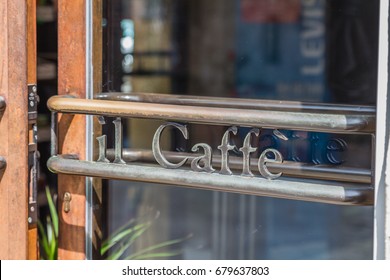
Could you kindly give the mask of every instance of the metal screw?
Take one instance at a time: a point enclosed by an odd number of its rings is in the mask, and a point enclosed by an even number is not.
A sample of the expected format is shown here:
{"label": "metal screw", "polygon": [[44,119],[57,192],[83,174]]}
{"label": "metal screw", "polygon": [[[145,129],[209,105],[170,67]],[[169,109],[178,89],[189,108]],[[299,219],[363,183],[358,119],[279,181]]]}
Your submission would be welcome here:
{"label": "metal screw", "polygon": [[33,212],[35,211],[35,208],[32,206],[31,205],[30,211]]}
{"label": "metal screw", "polygon": [[30,223],[32,223],[32,218],[30,217],[28,217],[28,223],[32,224]]}

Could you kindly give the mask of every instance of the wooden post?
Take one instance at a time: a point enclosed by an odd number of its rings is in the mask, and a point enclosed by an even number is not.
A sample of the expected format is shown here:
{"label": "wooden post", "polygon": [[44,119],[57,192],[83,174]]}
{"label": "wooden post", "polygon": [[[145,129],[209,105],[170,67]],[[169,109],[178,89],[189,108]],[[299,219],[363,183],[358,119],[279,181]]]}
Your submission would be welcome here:
{"label": "wooden post", "polygon": [[0,119],[0,155],[6,159],[7,163],[6,169],[0,175],[0,259],[24,259],[28,258],[28,199],[28,137],[27,92],[27,0],[14,0],[12,1],[0,1],[0,32],[1,36],[0,45],[0,94],[6,99],[6,108]]}
{"label": "wooden post", "polygon": [[[87,53],[86,0],[76,0],[72,1],[58,0],[58,35],[59,39],[58,50],[58,92],[60,96],[70,94],[80,98],[87,98],[87,83],[88,75],[93,75],[93,85],[91,85],[93,92],[101,92],[102,62],[102,29],[101,25],[102,17],[102,0],[92,1],[91,12],[93,25],[91,33],[93,40],[91,54]],[[58,175],[59,215],[60,220],[59,229],[59,242],[58,259],[86,259],[86,239],[90,238],[93,246],[92,253],[94,258],[99,258],[99,250],[102,233],[100,221],[101,211],[101,179],[93,179],[93,203],[100,207],[93,207],[92,220],[86,221],[86,177]],[[59,154],[75,154],[81,159],[86,159],[86,141],[93,141],[87,138],[86,117],[79,115],[61,115],[59,119]],[[70,209],[69,213],[64,213],[63,197],[66,192],[71,193]],[[86,236],[86,223],[93,223],[93,236]],[[92,55],[89,63],[93,63],[93,72],[87,73],[87,55]],[[101,128],[94,122],[94,135],[99,135]]]}
{"label": "wooden post", "polygon": [[[86,0],[59,0],[58,5],[58,90],[59,95],[70,94],[80,98],[86,98]],[[86,246],[85,239],[85,229],[86,181],[85,177],[70,176],[58,175],[59,240],[58,259],[86,259],[85,250]],[[76,154],[81,159],[85,159],[86,151],[86,121],[85,116],[77,115],[61,115],[59,118],[59,153],[64,154]],[[65,214],[63,199],[66,192],[71,193],[70,211]]]}
{"label": "wooden post", "polygon": [[[37,35],[37,30],[36,26],[37,22],[36,15],[36,0],[27,0],[27,84],[37,84],[37,49],[36,45]],[[39,255],[38,248],[38,232],[37,225],[30,225],[28,232],[28,259],[33,260],[37,260]],[[30,136],[29,143],[37,142],[33,138],[33,132],[32,134],[33,127],[31,123],[28,128],[31,133],[29,133]]]}

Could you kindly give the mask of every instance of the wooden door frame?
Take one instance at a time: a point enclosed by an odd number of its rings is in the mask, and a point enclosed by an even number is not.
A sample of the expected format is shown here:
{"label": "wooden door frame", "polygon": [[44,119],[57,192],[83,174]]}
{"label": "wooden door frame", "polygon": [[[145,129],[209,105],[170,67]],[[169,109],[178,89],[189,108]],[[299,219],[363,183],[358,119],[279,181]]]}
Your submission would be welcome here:
{"label": "wooden door frame", "polygon": [[[76,97],[85,99],[92,98],[94,92],[100,92],[102,72],[102,52],[101,48],[102,34],[102,0],[97,0],[58,0],[58,95],[72,95]],[[58,175],[58,182],[59,239],[58,259],[86,259],[98,256],[99,241],[101,237],[100,222],[99,215],[101,211],[101,180],[97,180],[79,176]],[[95,137],[98,130],[92,119],[81,115],[63,115],[58,117],[58,132],[59,154],[75,154],[81,159],[93,159],[92,151],[94,143],[91,133],[92,126],[94,127]],[[65,214],[63,200],[65,193],[71,193],[70,211]],[[92,219],[95,224],[92,228]],[[92,203],[97,207],[92,207]]]}
{"label": "wooden door frame", "polygon": [[0,32],[1,36],[0,45],[0,59],[1,63],[0,82],[0,94],[4,97],[6,104],[5,110],[0,118],[0,155],[5,158],[7,164],[5,169],[0,174],[0,259],[34,259],[38,258],[37,241],[37,231],[36,226],[31,226],[29,231],[28,218],[28,153],[29,135],[28,110],[28,83],[36,84],[36,35],[35,0],[0,1]]}
{"label": "wooden door frame", "polygon": [[[79,0],[71,1],[63,0],[58,2],[58,95],[71,94],[80,98],[86,98],[86,0]],[[85,259],[85,250],[86,244],[85,240],[86,190],[85,177],[68,176],[58,175],[58,200],[59,222],[58,259]],[[84,116],[76,115],[64,115],[58,117],[59,131],[59,152],[65,154],[75,154],[81,159],[85,159],[86,149],[86,120]],[[67,192],[71,194],[71,210],[67,213],[64,212],[64,196]]]}

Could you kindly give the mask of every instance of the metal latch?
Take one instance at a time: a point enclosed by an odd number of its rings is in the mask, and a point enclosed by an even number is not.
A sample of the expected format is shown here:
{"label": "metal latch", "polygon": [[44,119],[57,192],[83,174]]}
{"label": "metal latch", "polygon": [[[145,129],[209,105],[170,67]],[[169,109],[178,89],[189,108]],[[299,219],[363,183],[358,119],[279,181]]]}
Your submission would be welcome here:
{"label": "metal latch", "polygon": [[37,106],[39,101],[39,97],[37,94],[37,85],[33,84],[29,84],[31,85],[28,85],[28,120],[33,122],[36,123],[37,117]]}
{"label": "metal latch", "polygon": [[28,191],[29,195],[28,206],[29,213],[28,220],[29,226],[34,226],[37,222],[38,217],[37,200],[37,193],[39,169],[39,153],[36,149],[36,144],[29,144],[28,167],[29,165],[29,182]]}
{"label": "metal latch", "polygon": [[37,132],[37,105],[39,101],[39,98],[37,94],[37,87],[34,83],[28,86],[28,120],[30,127],[29,126],[30,134],[28,148],[28,166],[29,174],[28,172],[29,180],[28,191],[29,195],[28,204],[28,219],[29,227],[35,227],[37,223],[38,218],[37,195],[38,182],[39,168],[39,153],[37,150],[38,137]]}

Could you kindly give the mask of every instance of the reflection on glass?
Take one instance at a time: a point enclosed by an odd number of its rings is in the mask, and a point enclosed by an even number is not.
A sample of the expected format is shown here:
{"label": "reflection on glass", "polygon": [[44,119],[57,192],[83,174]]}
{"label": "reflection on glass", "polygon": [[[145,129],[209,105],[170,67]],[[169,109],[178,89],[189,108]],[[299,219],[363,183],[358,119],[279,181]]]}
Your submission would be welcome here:
{"label": "reflection on glass", "polygon": [[[331,103],[374,105],[376,100],[376,82],[378,1],[350,0],[212,0],[113,0],[104,2],[104,91],[159,93]],[[137,237],[132,239],[131,244],[109,248],[105,255],[121,252],[117,258],[143,255],[146,251],[146,258],[207,259],[366,259],[372,257],[372,207],[348,207],[197,190],[185,188],[129,182],[109,181],[106,204],[108,238],[113,237],[118,228],[132,221],[131,227],[138,227]],[[318,165],[342,166],[371,169],[371,136],[351,135],[296,131],[261,129],[258,136],[252,135],[251,146],[258,149],[249,156],[258,158],[266,148],[278,149],[285,160]],[[218,146],[227,127],[189,124],[188,128],[192,138],[185,142],[180,132],[165,133],[160,142],[163,149],[191,153],[191,147],[198,143],[207,143],[216,155],[221,155]],[[131,119],[124,122],[125,148],[150,149],[153,135],[162,122]],[[241,148],[250,128],[241,127],[230,143]],[[228,152],[233,156],[242,157],[242,151],[237,149]]]}

